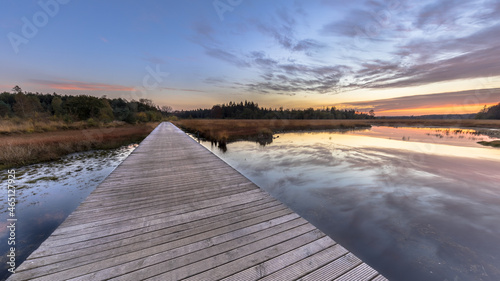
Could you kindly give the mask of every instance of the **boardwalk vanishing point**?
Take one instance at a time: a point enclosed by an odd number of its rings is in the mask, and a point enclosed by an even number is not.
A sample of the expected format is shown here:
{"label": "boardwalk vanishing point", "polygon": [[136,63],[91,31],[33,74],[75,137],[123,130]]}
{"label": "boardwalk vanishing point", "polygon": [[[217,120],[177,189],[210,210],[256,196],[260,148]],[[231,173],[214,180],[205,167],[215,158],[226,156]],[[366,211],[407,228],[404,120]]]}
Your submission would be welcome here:
{"label": "boardwalk vanishing point", "polygon": [[148,136],[132,154],[109,175],[69,217],[22,263],[8,280],[254,280],[335,280],[378,281],[387,280],[376,271],[287,207],[272,197],[208,150],[170,123],[162,123]]}

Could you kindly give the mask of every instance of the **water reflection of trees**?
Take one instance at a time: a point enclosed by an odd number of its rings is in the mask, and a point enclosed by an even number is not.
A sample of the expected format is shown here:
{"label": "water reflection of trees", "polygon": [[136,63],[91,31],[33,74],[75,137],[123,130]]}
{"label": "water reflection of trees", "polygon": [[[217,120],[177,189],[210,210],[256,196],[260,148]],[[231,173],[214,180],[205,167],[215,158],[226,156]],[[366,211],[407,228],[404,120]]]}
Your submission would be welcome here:
{"label": "water reflection of trees", "polygon": [[[291,132],[300,134],[301,133],[305,134],[313,132],[328,132],[342,134],[346,134],[351,132],[360,131],[366,131],[371,129],[361,128],[346,128],[344,129],[317,130],[297,131],[290,131],[274,133],[270,132],[271,133],[263,133],[261,132],[255,136],[249,136],[245,138],[241,138],[237,140],[231,141],[222,141],[210,140],[212,147],[216,147],[224,153],[228,151],[227,144],[240,141],[248,141],[255,142],[264,147],[272,143],[274,139],[279,138],[279,133],[291,133]],[[198,142],[203,141],[209,141],[209,140],[202,138],[198,134],[195,136]]]}

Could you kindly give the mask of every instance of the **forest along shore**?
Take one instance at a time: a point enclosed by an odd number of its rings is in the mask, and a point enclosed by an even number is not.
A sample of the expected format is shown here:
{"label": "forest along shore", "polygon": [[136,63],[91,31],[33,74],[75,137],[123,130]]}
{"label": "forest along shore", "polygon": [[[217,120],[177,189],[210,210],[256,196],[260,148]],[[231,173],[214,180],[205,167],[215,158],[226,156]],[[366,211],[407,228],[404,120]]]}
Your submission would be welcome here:
{"label": "forest along shore", "polygon": [[22,91],[19,86],[15,86],[11,92],[0,93],[0,169],[15,167],[46,161],[55,160],[64,155],[76,152],[98,149],[105,149],[116,148],[123,145],[141,141],[162,121],[172,117],[169,113],[172,109],[167,106],[160,107],[156,105],[150,99],[128,100],[121,98],[108,98],[104,95],[100,98],[88,95],[71,95],[45,94]]}
{"label": "forest along shore", "polygon": [[101,127],[92,127],[76,129],[72,128],[41,132],[33,132],[19,131],[12,133],[3,132],[0,136],[0,169],[4,169],[47,161],[56,160],[65,155],[77,152],[99,149],[110,149],[115,148],[132,143],[137,143],[141,141],[160,123],[157,122],[151,122],[132,125],[119,123]]}

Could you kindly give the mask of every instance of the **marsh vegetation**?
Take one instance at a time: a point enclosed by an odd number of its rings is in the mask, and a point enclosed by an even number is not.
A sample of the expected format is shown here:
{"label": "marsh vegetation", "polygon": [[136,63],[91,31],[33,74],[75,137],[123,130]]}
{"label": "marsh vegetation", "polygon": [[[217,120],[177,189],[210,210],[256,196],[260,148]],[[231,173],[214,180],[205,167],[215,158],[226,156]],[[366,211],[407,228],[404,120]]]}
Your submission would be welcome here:
{"label": "marsh vegetation", "polygon": [[183,119],[185,120],[173,121],[174,124],[198,137],[224,144],[225,143],[237,140],[272,140],[273,133],[284,131],[305,130],[347,129],[360,128],[369,128],[370,125],[360,120],[294,120],[282,119],[260,120],[202,119]]}
{"label": "marsh vegetation", "polygon": [[[182,119],[184,120],[173,121],[174,124],[197,137],[201,138],[224,145],[230,142],[238,140],[250,140],[257,141],[262,144],[267,144],[272,142],[273,134],[281,132],[317,130],[346,129],[369,128],[373,125],[397,127],[446,127],[457,130],[460,128],[477,128],[477,132],[482,130],[479,128],[500,128],[500,120],[482,120],[468,119],[464,120],[460,119],[454,120],[412,119],[372,119],[322,120],[312,119],[308,120],[270,119],[237,120],[233,119]],[[498,134],[500,137],[500,131],[483,130],[483,134]]]}
{"label": "marsh vegetation", "polygon": [[0,169],[4,169],[10,167],[19,167],[25,165],[58,159],[65,155],[76,152],[98,149],[110,149],[119,147],[127,144],[140,142],[144,138],[159,124],[157,123],[142,123],[137,125],[133,125],[127,124],[115,127],[110,126],[98,127],[77,130],[75,129],[50,131],[39,133],[18,133],[6,135],[0,135]]}

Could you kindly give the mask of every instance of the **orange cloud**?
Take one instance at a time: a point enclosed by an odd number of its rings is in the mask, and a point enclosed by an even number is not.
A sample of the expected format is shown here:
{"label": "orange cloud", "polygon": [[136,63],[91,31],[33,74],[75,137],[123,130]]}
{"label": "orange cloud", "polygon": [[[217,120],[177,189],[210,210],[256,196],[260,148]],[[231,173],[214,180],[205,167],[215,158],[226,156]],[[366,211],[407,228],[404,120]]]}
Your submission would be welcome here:
{"label": "orange cloud", "polygon": [[421,115],[444,114],[463,114],[476,113],[480,111],[485,105],[489,107],[498,104],[496,103],[489,103],[491,104],[473,105],[445,105],[428,107],[396,109],[381,111],[378,112],[378,115],[385,116],[390,116],[413,115]]}
{"label": "orange cloud", "polygon": [[359,111],[366,112],[373,109],[377,116],[390,116],[413,115],[448,114],[460,114],[477,113],[485,105],[490,106],[500,103],[500,88],[494,88],[492,89],[469,90],[465,91],[440,93],[408,96],[368,101],[353,102],[348,104],[340,104],[334,105],[340,108],[353,108]]}
{"label": "orange cloud", "polygon": [[99,91],[131,91],[135,88],[126,86],[98,83],[92,83],[70,80],[58,81],[40,80],[34,79],[30,80],[36,84],[45,86],[53,89],[68,90],[76,90]]}

